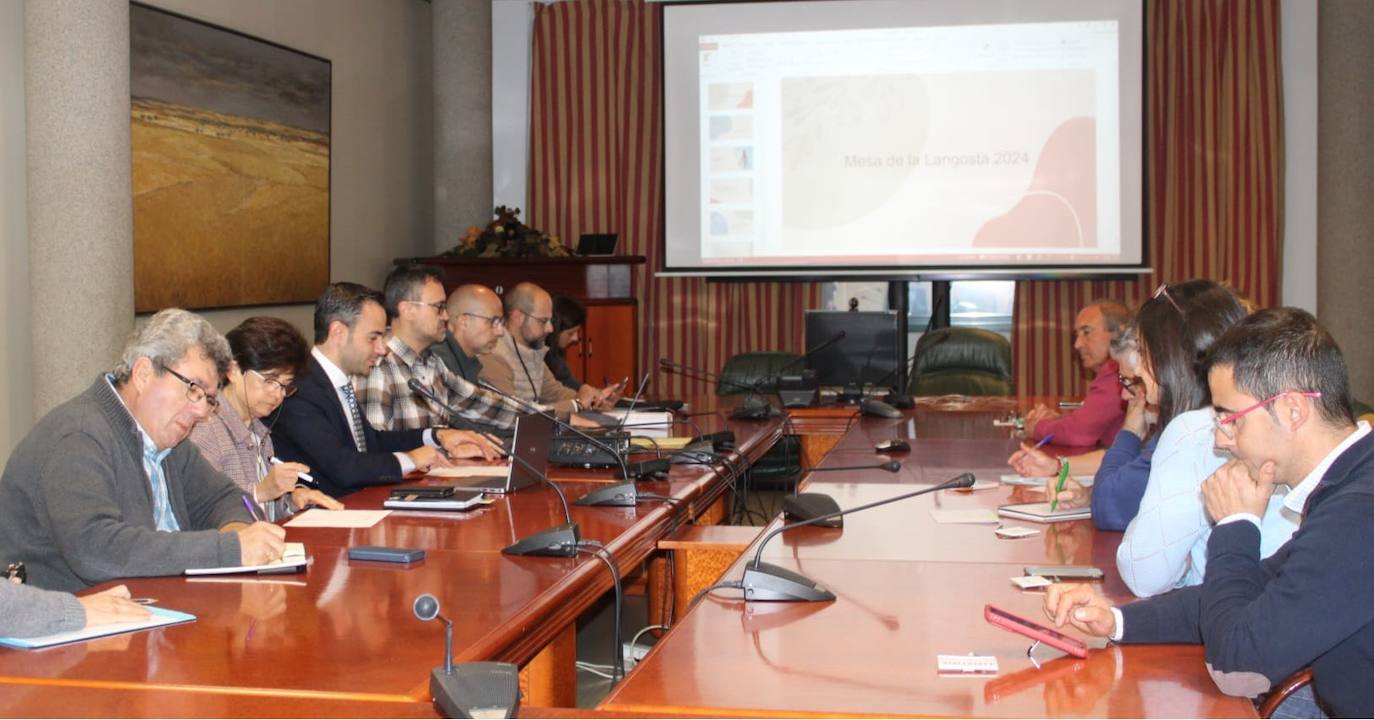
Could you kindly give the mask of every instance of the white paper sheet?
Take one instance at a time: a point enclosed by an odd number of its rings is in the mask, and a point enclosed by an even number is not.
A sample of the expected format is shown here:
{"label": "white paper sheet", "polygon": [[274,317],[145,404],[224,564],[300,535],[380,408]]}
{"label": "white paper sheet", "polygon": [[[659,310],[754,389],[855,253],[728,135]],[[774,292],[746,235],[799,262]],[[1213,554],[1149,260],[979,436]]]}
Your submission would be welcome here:
{"label": "white paper sheet", "polygon": [[285,527],[304,528],[369,528],[375,525],[389,514],[389,510],[328,510],[316,508],[297,515],[285,524]]}

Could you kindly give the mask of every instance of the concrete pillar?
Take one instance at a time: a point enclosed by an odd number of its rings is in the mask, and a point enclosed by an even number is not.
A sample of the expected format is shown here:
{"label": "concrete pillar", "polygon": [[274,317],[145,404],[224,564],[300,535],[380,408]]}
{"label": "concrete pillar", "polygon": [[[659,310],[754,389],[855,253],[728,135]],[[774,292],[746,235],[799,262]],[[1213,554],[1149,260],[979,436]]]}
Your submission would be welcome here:
{"label": "concrete pillar", "polygon": [[1366,403],[1374,402],[1374,315],[1370,313],[1369,277],[1374,271],[1374,205],[1369,202],[1374,182],[1374,92],[1374,78],[1368,71],[1374,64],[1374,45],[1368,41],[1374,33],[1374,4],[1359,0],[1323,0],[1318,7],[1318,51],[1319,55],[1318,130],[1318,317],[1340,344],[1350,370],[1353,394]]}
{"label": "concrete pillar", "polygon": [[28,196],[26,207],[29,233],[34,413],[39,416],[87,387],[100,372],[112,367],[133,324],[132,200],[131,192],[129,3],[125,0],[25,0],[24,10]]}
{"label": "concrete pillar", "polygon": [[454,246],[467,226],[484,224],[491,219],[493,190],[492,169],[492,57],[491,34],[492,0],[432,0],[434,111],[434,178],[435,194],[434,250],[441,251]]}

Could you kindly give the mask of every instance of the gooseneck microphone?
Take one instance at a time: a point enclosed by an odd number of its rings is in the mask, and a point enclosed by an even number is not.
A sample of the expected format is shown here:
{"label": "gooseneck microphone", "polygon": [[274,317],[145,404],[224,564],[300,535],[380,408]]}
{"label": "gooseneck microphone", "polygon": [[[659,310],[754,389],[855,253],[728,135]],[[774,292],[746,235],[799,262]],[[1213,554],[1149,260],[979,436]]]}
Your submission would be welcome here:
{"label": "gooseneck microphone", "polygon": [[776,410],[765,400],[758,397],[759,383],[746,384],[724,378],[718,374],[680,364],[665,358],[659,358],[659,368],[665,372],[678,374],[685,377],[717,383],[721,387],[744,391],[746,395],[740,406],[731,411],[730,418],[742,420],[762,420],[773,416]]}
{"label": "gooseneck microphone", "polygon": [[600,440],[569,423],[561,420],[554,415],[535,404],[505,392],[486,382],[479,379],[477,385],[513,402],[530,412],[548,419],[561,429],[567,430],[609,454],[617,460],[623,477],[628,478],[632,475],[628,469],[623,452],[619,452]]}
{"label": "gooseneck microphone", "polygon": [[479,662],[465,663],[455,666],[452,661],[453,627],[450,620],[439,614],[440,604],[433,594],[425,593],[416,597],[413,603],[413,613],[421,621],[439,620],[445,625],[445,653],[444,664],[431,670],[430,690],[433,701],[446,718],[513,718],[519,708],[519,670],[514,664],[497,662]]}
{"label": "gooseneck microphone", "polygon": [[[555,526],[535,533],[522,539],[503,549],[501,553],[511,555],[524,555],[572,557],[577,554],[581,540],[579,527],[572,519],[566,495],[558,485],[550,480],[545,472],[540,471],[519,455],[515,448],[510,448],[508,454],[512,461],[519,463],[552,489],[559,499],[565,520],[564,524]],[[547,421],[551,418],[539,416],[526,416],[526,421]]]}
{"label": "gooseneck microphone", "polygon": [[976,478],[970,473],[964,473],[938,485],[832,513],[808,520],[784,525],[765,535],[758,544],[753,560],[746,566],[741,583],[745,601],[793,601],[814,602],[835,600],[835,595],[802,574],[774,565],[762,562],[761,558],[765,547],[772,538],[782,533],[799,527],[818,524],[833,517],[869,509],[941,490],[972,487]]}
{"label": "gooseneck microphone", "polygon": [[459,420],[476,425],[485,426],[491,428],[498,434],[508,434],[511,429],[502,427],[493,423],[468,419],[451,405],[445,402],[436,394],[417,379],[412,377],[407,381],[407,387],[414,393],[423,397],[448,414],[446,425],[454,426]]}
{"label": "gooseneck microphone", "polygon": [[[840,509],[835,500],[827,494],[808,492],[797,492],[785,497],[782,504],[784,516],[795,521],[813,521],[816,526],[838,528],[843,527],[842,515],[835,515]],[[845,471],[856,471],[880,469],[894,474],[901,470],[901,463],[897,461],[888,461],[869,465],[809,468],[808,473]],[[828,520],[820,520],[820,516],[829,516]],[[802,478],[798,478],[797,486],[800,487]]]}

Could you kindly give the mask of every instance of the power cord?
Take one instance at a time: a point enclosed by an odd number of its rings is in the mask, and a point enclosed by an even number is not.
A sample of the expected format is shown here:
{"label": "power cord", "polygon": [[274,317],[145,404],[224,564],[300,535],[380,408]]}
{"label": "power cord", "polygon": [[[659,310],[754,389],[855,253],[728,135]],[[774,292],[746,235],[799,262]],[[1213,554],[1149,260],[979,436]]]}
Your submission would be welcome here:
{"label": "power cord", "polygon": [[612,577],[614,589],[614,640],[615,656],[611,679],[613,683],[625,677],[622,635],[622,617],[623,595],[621,575],[612,555],[600,542],[592,540],[585,540],[578,543],[578,551],[592,555],[602,560],[606,565]]}
{"label": "power cord", "polygon": [[738,580],[729,580],[727,581],[721,581],[702,590],[693,597],[688,606],[689,610],[697,604],[701,599],[709,594],[722,589],[743,589],[742,581]]}

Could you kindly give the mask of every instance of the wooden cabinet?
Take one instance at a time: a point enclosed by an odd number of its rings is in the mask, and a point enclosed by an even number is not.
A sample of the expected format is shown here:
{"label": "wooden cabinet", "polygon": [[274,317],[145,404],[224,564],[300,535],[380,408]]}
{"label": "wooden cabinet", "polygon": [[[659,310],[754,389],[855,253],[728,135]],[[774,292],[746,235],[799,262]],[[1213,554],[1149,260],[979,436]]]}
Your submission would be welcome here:
{"label": "wooden cabinet", "polygon": [[620,301],[586,300],[587,318],[581,334],[581,343],[567,348],[565,357],[574,375],[586,382],[599,387],[629,377],[627,394],[633,395],[638,384],[637,346],[638,306],[634,300]]}
{"label": "wooden cabinet", "polygon": [[476,258],[434,256],[395,259],[396,265],[418,262],[440,269],[447,292],[465,283],[481,283],[501,294],[521,281],[535,282],[553,295],[575,298],[586,306],[587,316],[581,343],[568,349],[566,358],[574,374],[586,382],[600,387],[608,377],[613,383],[629,376],[631,394],[639,381],[638,342],[638,303],[631,293],[631,274],[635,266],[645,264],[644,256],[600,256],[557,258]]}

